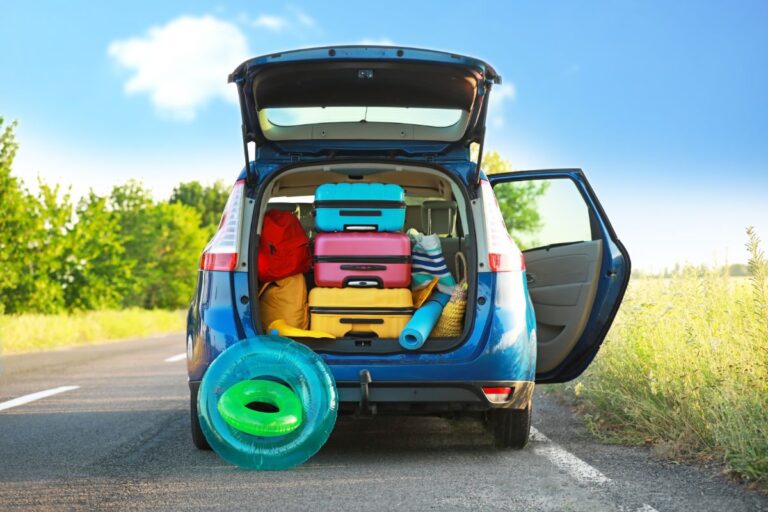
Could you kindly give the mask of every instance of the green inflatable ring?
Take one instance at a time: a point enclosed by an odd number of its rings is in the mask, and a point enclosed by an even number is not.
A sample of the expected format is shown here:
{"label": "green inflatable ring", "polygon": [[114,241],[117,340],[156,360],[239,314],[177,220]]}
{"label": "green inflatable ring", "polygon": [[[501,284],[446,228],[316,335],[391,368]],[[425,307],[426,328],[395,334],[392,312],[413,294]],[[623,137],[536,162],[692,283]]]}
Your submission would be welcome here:
{"label": "green inflatable ring", "polygon": [[[221,396],[217,405],[218,411],[224,421],[232,427],[238,430],[255,436],[268,437],[282,436],[293,431],[302,424],[302,405],[297,395],[289,388],[276,382],[268,380],[245,380],[237,383],[226,390]],[[261,402],[269,404],[277,408],[277,412],[261,412],[250,409],[246,406],[253,402]]]}

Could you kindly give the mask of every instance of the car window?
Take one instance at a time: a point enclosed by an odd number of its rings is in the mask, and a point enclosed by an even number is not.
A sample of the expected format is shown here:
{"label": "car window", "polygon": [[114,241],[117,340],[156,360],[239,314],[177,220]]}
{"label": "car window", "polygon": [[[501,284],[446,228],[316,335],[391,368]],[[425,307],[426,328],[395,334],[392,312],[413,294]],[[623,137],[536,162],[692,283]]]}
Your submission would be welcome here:
{"label": "car window", "polygon": [[267,201],[270,203],[288,203],[286,202],[301,204],[307,203],[311,204],[314,200],[314,195],[308,195],[304,196],[276,196],[272,197]]}
{"label": "car window", "polygon": [[461,118],[462,110],[456,109],[393,107],[346,106],[344,107],[303,107],[269,108],[265,109],[266,115],[270,123],[279,126],[293,126],[323,123],[358,122],[383,123],[400,123],[443,128],[456,124]]}
{"label": "car window", "polygon": [[589,210],[580,192],[571,180],[558,178],[498,183],[494,186],[494,191],[507,228],[521,250],[526,250],[549,245],[592,240]]}

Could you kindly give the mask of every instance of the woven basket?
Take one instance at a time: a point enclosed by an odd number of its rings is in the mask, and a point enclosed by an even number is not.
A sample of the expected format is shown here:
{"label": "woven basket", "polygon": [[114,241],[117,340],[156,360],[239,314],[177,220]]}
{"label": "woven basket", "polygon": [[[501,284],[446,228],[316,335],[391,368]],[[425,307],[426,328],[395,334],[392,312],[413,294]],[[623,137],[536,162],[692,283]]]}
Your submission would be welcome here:
{"label": "woven basket", "polygon": [[435,327],[429,337],[456,337],[462,334],[467,302],[467,266],[466,261],[462,253],[458,252],[456,255],[456,264],[457,274],[461,268],[463,277],[455,287],[447,304],[444,308],[440,317]]}

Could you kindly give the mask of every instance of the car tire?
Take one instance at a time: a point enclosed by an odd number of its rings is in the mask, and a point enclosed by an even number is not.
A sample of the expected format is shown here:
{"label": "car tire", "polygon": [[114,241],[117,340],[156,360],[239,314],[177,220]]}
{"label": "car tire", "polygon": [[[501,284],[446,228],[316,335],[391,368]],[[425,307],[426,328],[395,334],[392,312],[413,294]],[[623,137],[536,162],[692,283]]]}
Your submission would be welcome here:
{"label": "car tire", "polygon": [[190,410],[191,432],[192,440],[194,445],[197,449],[209,451],[212,449],[204,435],[200,426],[198,414],[197,401],[197,391],[190,391]]}
{"label": "car tire", "polygon": [[501,449],[522,449],[527,445],[530,433],[532,405],[529,405],[526,409],[522,410],[506,409],[496,409],[489,412],[489,426],[494,436],[496,446]]}

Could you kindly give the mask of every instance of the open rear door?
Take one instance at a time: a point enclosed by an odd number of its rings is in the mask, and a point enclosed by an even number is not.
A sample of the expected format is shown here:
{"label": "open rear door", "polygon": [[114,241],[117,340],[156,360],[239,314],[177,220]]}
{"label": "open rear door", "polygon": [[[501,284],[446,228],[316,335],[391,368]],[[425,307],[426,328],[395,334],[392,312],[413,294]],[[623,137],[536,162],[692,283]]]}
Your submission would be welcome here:
{"label": "open rear door", "polygon": [[230,75],[229,81],[237,84],[241,108],[244,149],[247,170],[249,166],[248,142],[290,158],[322,155],[365,154],[391,158],[392,154],[442,154],[475,142],[482,144],[491,86],[501,83],[501,78],[489,64],[481,60],[456,54],[415,48],[356,45],[304,49],[259,56],[244,62]]}
{"label": "open rear door", "polygon": [[536,383],[566,382],[580,375],[593,359],[606,335],[622,300],[630,275],[630,260],[582,171],[578,169],[515,172],[491,175],[489,179],[493,187],[508,229],[524,253],[529,293],[536,314],[538,350]]}

